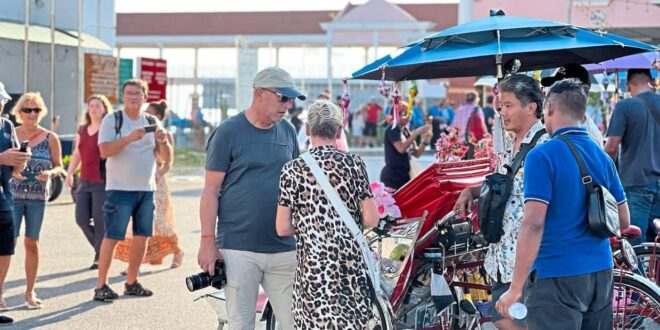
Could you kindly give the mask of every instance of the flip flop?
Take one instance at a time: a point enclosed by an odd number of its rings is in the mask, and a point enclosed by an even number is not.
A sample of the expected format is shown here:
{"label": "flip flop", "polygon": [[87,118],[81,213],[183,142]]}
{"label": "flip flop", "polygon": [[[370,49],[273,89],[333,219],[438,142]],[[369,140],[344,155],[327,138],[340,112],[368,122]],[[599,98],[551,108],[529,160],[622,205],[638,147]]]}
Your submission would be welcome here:
{"label": "flip flop", "polygon": [[25,306],[28,310],[32,310],[39,309],[43,308],[42,300],[37,297],[33,293],[31,301],[26,299],[25,301],[24,308]]}

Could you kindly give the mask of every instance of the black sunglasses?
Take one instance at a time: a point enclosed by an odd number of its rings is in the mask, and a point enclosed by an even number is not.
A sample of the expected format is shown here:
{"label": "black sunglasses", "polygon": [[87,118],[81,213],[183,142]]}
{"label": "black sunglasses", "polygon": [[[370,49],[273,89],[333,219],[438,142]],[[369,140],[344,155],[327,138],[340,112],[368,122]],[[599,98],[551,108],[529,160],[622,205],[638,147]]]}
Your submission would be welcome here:
{"label": "black sunglasses", "polygon": [[21,108],[21,112],[28,114],[33,113],[31,112],[39,113],[43,110],[40,108]]}
{"label": "black sunglasses", "polygon": [[284,103],[286,103],[295,99],[295,97],[291,97],[284,95],[283,94],[273,90],[265,88],[262,88],[277,95],[279,98],[279,102]]}

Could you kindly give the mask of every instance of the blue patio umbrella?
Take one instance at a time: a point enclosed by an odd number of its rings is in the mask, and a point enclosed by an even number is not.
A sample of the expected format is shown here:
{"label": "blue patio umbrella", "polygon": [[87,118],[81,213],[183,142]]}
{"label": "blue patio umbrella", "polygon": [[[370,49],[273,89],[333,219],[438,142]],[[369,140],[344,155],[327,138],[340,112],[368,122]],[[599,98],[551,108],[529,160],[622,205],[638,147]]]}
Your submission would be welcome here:
{"label": "blue patio umbrella", "polygon": [[489,17],[453,27],[429,36],[407,46],[396,54],[385,56],[353,73],[352,78],[359,79],[381,79],[382,67],[385,67],[385,79],[393,81],[488,75],[501,76],[503,70],[519,59],[519,72],[558,67],[565,63],[571,62],[580,64],[595,63],[614,58],[654,50],[653,46],[609,33],[592,31],[567,24],[544,20],[505,16],[499,12]]}

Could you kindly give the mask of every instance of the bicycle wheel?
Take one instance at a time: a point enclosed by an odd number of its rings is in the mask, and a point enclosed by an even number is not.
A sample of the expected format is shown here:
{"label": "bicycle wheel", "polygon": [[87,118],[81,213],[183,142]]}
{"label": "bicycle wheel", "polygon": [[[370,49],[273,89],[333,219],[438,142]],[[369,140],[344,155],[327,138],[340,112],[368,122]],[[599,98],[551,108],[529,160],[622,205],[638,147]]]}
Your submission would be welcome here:
{"label": "bicycle wheel", "polygon": [[642,243],[644,244],[637,245],[633,247],[634,251],[637,256],[639,263],[645,274],[644,274],[648,279],[657,284],[660,284],[660,244],[652,243]]}
{"label": "bicycle wheel", "polygon": [[614,329],[638,329],[642,328],[651,329],[658,327],[660,324],[660,288],[646,278],[639,275],[628,272],[615,269],[613,272],[614,290],[613,303],[613,321]]}

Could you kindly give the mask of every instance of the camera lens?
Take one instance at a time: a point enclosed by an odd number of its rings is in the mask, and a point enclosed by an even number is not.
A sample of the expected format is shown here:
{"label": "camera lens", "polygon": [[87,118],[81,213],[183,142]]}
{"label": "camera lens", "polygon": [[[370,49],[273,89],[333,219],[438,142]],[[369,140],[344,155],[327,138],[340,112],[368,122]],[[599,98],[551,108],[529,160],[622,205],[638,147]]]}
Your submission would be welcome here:
{"label": "camera lens", "polygon": [[211,285],[211,280],[210,276],[206,273],[198,273],[200,274],[190,276],[186,278],[186,285],[189,291],[192,292],[207,287]]}

